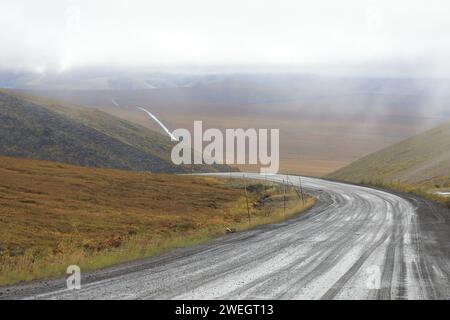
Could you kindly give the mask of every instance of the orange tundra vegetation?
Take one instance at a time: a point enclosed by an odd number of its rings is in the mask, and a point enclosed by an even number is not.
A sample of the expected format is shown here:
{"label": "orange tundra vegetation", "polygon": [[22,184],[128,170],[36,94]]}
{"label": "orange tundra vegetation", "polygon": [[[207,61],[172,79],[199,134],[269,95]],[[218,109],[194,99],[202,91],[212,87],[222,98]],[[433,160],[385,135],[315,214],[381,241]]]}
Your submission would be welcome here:
{"label": "orange tundra vegetation", "polygon": [[[99,268],[132,259],[153,255],[171,248],[186,246],[201,242],[223,233],[226,227],[241,229],[248,228],[245,194],[241,183],[235,178],[232,183],[227,179],[160,174],[140,173],[108,169],[88,168],[51,162],[0,157],[0,284],[10,283],[63,274],[68,265],[77,264],[84,270]],[[281,217],[277,208],[273,208],[279,199],[276,185],[263,188],[261,184],[252,183],[249,187],[252,206],[252,226],[263,223],[272,222],[302,211],[313,205],[313,198],[301,205],[290,194],[288,212]],[[272,206],[266,206],[269,212],[262,210],[259,200],[263,197],[272,201]],[[270,193],[262,195],[261,190]]]}

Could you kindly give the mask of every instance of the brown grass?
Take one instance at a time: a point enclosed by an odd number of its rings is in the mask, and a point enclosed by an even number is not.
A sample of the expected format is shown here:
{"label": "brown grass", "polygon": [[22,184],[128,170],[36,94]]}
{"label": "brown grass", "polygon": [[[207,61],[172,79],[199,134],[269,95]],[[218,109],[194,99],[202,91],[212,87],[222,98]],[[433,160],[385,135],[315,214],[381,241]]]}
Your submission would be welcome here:
{"label": "brown grass", "polygon": [[240,230],[283,219],[308,208],[314,204],[314,199],[308,199],[306,204],[300,203],[290,191],[286,213],[282,213],[278,187],[274,185],[263,188],[261,182],[249,185],[252,223],[248,224],[243,187],[239,180],[232,180],[211,178],[128,172],[115,170],[86,168],[50,162],[0,157],[0,284],[4,284],[64,274],[68,265],[75,264],[86,270],[103,267],[129,260],[157,254],[172,248],[186,246],[205,241],[219,234],[223,234],[226,226]]}
{"label": "brown grass", "polygon": [[441,196],[435,193],[430,192],[429,188],[422,188],[418,186],[404,183],[396,182],[384,182],[380,180],[372,181],[370,180],[368,181],[363,180],[359,183],[363,185],[373,186],[395,191],[417,195],[418,196],[441,204],[447,208],[450,208],[450,197]]}

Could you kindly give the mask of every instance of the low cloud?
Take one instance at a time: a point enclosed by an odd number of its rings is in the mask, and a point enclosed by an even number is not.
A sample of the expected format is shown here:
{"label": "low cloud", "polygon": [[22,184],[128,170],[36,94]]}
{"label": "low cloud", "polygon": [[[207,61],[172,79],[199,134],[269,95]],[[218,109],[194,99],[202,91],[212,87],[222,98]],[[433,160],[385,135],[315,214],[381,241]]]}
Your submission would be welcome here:
{"label": "low cloud", "polygon": [[258,69],[273,68],[343,73],[349,70],[359,73],[405,75],[412,72],[414,76],[450,76],[450,69],[445,58],[450,52],[450,43],[448,39],[450,4],[447,0],[419,1],[386,1],[351,0],[335,2],[321,0],[315,1],[275,0],[219,1],[201,0],[183,1],[179,0],[157,1],[110,1],[102,0],[44,1],[3,0],[0,4],[1,19],[0,26],[0,69],[29,69],[35,71],[63,71],[81,67],[104,65],[127,67],[150,66],[166,69],[177,67],[206,68],[211,67],[238,70],[248,68]]}

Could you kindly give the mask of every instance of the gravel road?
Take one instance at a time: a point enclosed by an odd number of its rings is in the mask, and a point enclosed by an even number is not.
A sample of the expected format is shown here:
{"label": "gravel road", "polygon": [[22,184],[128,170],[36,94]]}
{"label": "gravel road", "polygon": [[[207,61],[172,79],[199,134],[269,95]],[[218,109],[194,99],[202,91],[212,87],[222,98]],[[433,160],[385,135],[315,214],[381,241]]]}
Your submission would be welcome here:
{"label": "gravel road", "polygon": [[[450,299],[450,226],[449,211],[428,201],[410,195],[397,195],[374,189],[313,178],[302,178],[303,187],[318,198],[316,206],[307,212],[283,222],[259,227],[253,230],[222,236],[207,244],[184,249],[178,249],[157,257],[144,259],[97,271],[82,274],[82,290],[67,291],[64,278],[0,288],[0,298],[51,299]],[[274,175],[266,178],[280,182],[286,176]],[[298,183],[298,177],[290,176],[292,183]],[[247,174],[253,178],[261,178],[260,174]]]}

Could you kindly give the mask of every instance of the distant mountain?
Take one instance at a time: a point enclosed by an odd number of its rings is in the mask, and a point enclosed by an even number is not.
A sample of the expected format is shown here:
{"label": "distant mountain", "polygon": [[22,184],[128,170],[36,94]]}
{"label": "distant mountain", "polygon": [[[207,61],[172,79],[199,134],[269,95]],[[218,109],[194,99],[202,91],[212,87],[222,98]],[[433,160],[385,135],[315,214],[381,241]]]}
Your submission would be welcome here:
{"label": "distant mountain", "polygon": [[369,155],[353,163],[346,167],[327,176],[331,178],[355,182],[401,182],[416,185],[421,185],[433,187],[450,187],[450,123],[447,123],[382,150]]}
{"label": "distant mountain", "polygon": [[207,82],[214,81],[215,77],[194,75],[184,75],[167,73],[151,72],[142,72],[128,71],[113,69],[97,69],[85,69],[62,72],[52,72],[36,73],[29,71],[14,71],[0,70],[0,87],[42,90],[52,89],[63,90],[136,90],[162,88],[169,88],[186,87]]}
{"label": "distant mountain", "polygon": [[[184,74],[145,72],[141,70],[119,71],[113,69],[97,70],[90,69],[83,71],[68,71],[57,74],[44,73],[31,80],[26,74],[16,78],[10,74],[5,74],[3,83],[13,86],[15,91],[64,101],[72,104],[90,106],[158,132],[162,132],[156,123],[149,121],[136,106],[145,107],[162,119],[171,128],[192,128],[194,120],[203,120],[205,127],[223,129],[230,128],[280,128],[280,162],[282,171],[309,175],[322,176],[351,163],[361,157],[431,128],[450,119],[450,79],[338,77],[302,74],[229,74]],[[148,86],[137,85],[145,82]]]}
{"label": "distant mountain", "polygon": [[346,119],[384,118],[404,116],[406,112],[410,118],[450,118],[447,102],[450,96],[450,79],[413,79],[336,77],[301,74],[236,74],[190,75],[163,73],[99,72],[73,72],[59,74],[27,75],[13,76],[9,73],[0,73],[0,86],[8,86],[14,89],[54,98],[78,104],[100,107],[118,107],[110,101],[113,96],[121,108],[138,105],[150,105],[154,108],[199,108],[205,111],[205,105],[211,110],[227,114],[233,112],[270,115],[282,113],[291,116],[301,113],[302,117],[313,116]]}
{"label": "distant mountain", "polygon": [[[444,110],[449,97],[450,79],[443,79],[349,77],[329,76],[295,73],[225,73],[209,74],[158,72],[132,69],[96,68],[82,68],[60,72],[47,72],[37,73],[0,70],[0,87],[11,88],[18,90],[49,90],[53,96],[61,95],[64,100],[69,99],[89,100],[88,106],[93,99],[90,94],[97,95],[93,91],[106,91],[106,100],[100,97],[94,101],[102,105],[110,102],[111,91],[120,91],[113,94],[120,97],[124,93],[123,102],[142,101],[152,104],[161,102],[161,98],[170,103],[191,102],[198,104],[211,103],[241,108],[243,104],[247,107],[256,104],[286,103],[290,102],[318,106],[333,106],[336,112],[348,108],[348,104],[362,106],[365,110],[369,107],[385,108],[402,107]],[[61,91],[90,91],[84,92],[81,97],[75,96],[66,97],[67,93]]]}
{"label": "distant mountain", "polygon": [[[95,109],[73,106],[50,100],[12,93],[6,90],[0,90],[0,155],[33,159],[57,161],[84,166],[112,168],[139,171],[164,172],[191,172],[191,167],[174,165],[170,159],[170,152],[173,145],[169,138],[148,129]],[[200,165],[193,168],[197,172],[227,170],[225,166],[212,166]]]}

